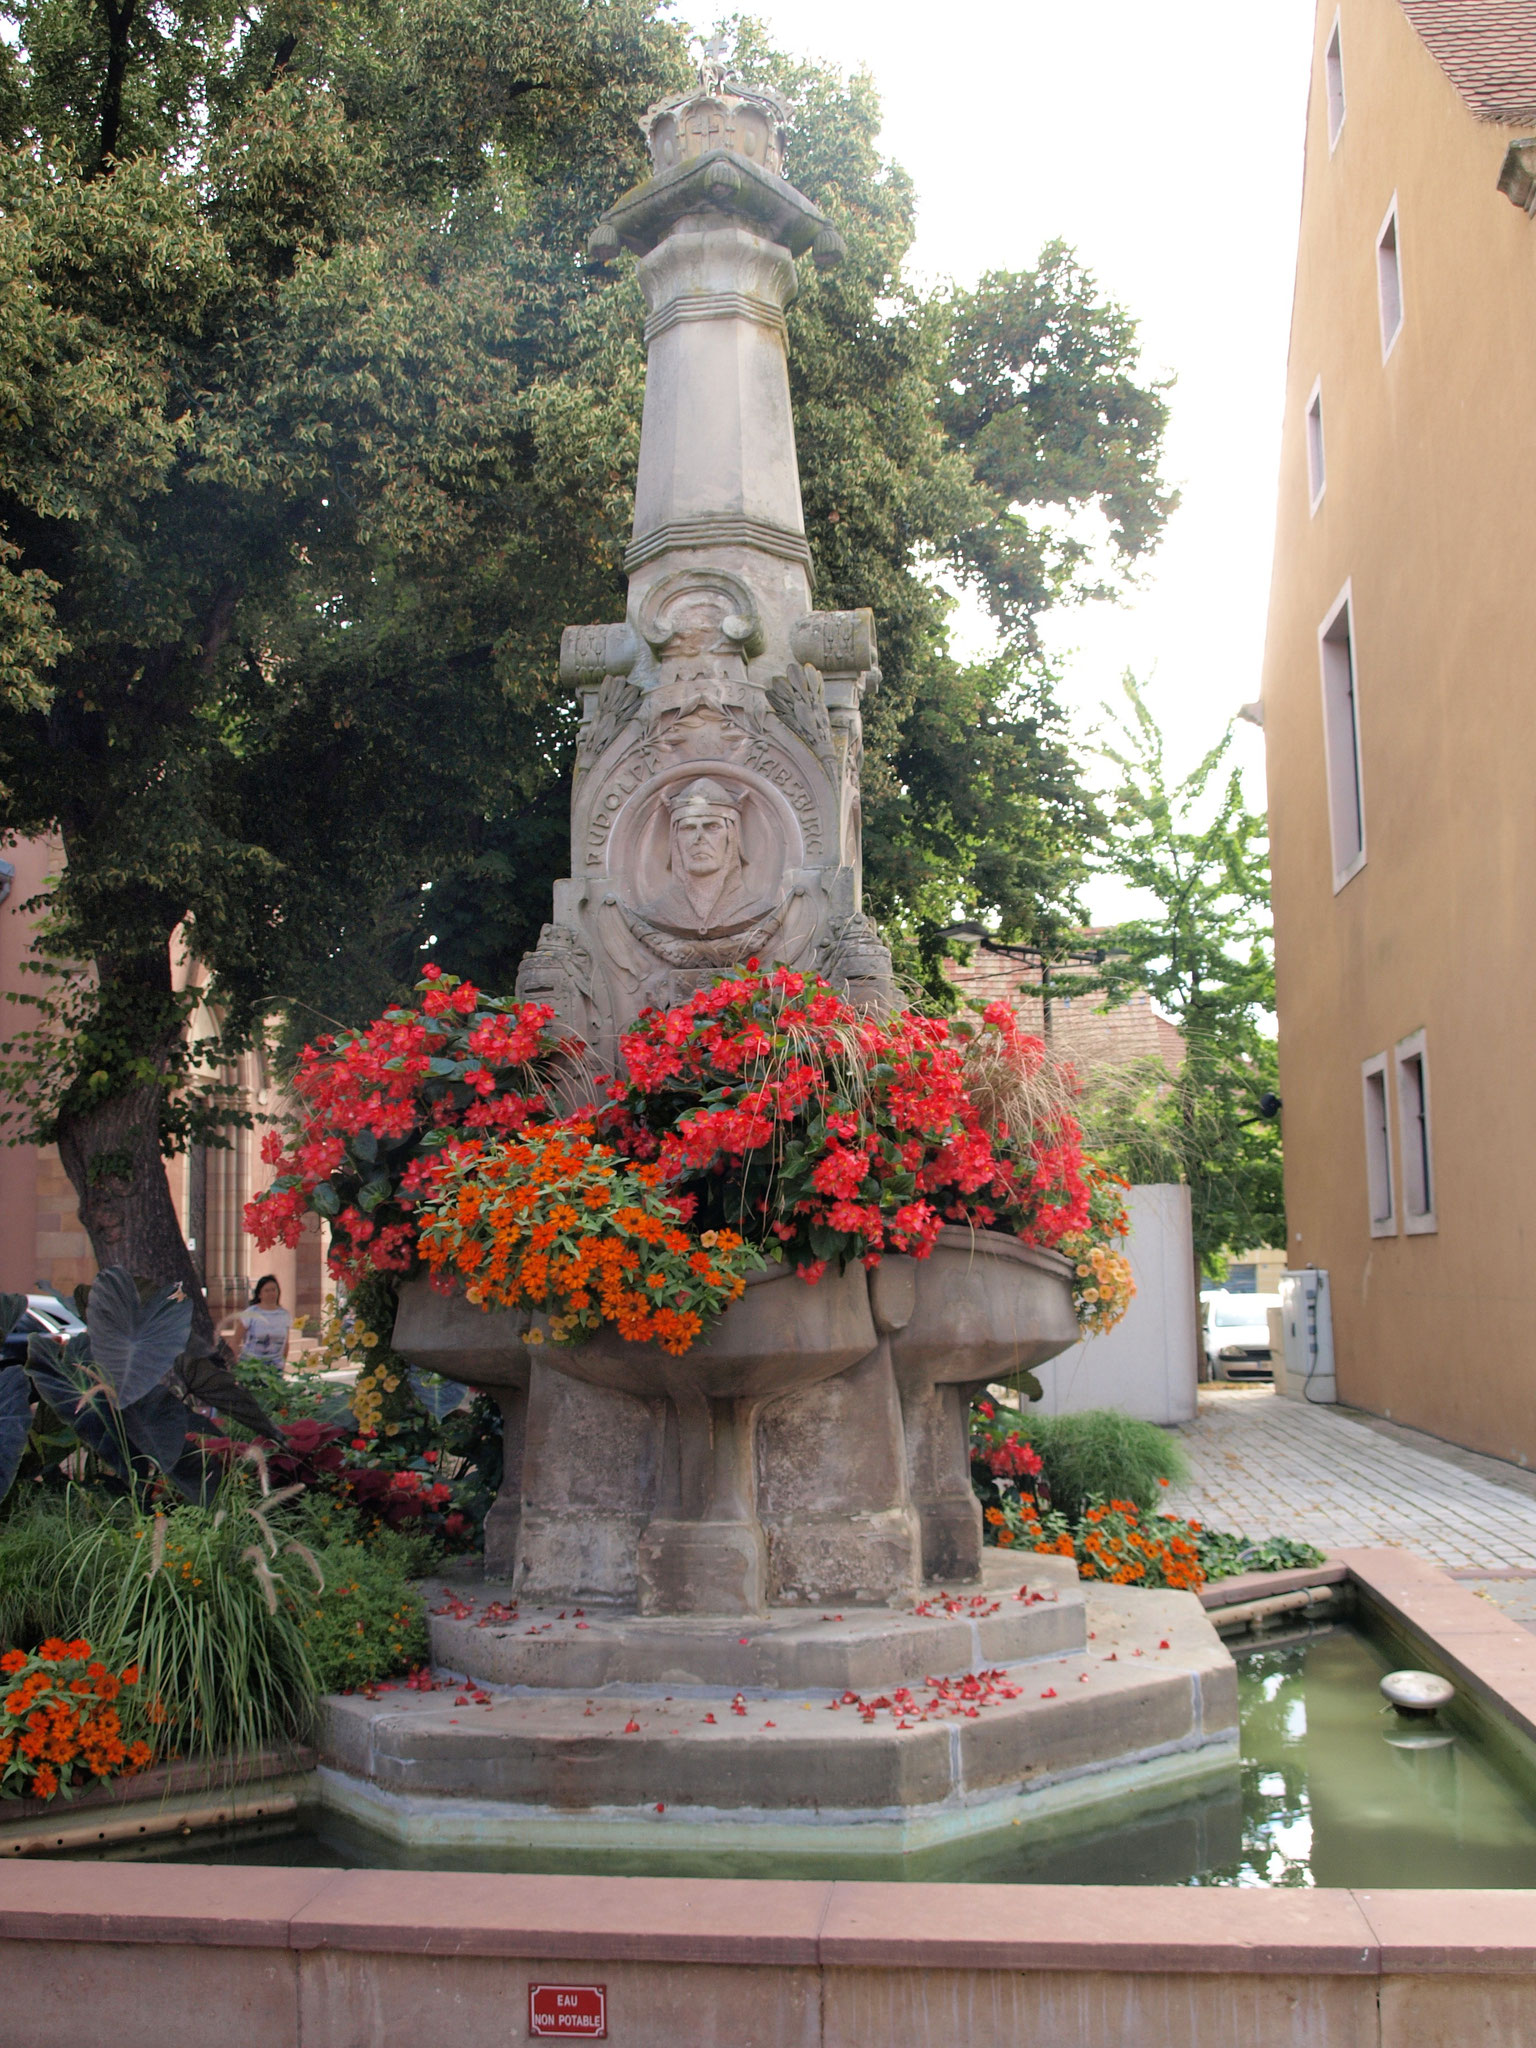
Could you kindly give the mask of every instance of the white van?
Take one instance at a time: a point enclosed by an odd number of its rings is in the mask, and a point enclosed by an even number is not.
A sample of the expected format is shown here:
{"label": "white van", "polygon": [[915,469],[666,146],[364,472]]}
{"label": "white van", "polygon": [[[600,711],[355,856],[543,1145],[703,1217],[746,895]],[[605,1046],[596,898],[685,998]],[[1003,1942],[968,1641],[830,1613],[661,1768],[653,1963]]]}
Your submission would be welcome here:
{"label": "white van", "polygon": [[1231,1293],[1223,1289],[1202,1291],[1205,1354],[1211,1378],[1233,1380],[1272,1380],[1274,1368],[1267,1311],[1282,1306],[1279,1294]]}

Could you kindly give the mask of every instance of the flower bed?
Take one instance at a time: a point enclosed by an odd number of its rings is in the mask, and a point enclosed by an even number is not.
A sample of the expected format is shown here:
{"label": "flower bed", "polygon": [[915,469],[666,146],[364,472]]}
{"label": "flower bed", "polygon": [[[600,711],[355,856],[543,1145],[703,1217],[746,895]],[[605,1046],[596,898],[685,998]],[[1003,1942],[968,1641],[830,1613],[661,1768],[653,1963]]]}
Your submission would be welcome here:
{"label": "flower bed", "polygon": [[96,1658],[90,1641],[49,1638],[31,1653],[14,1647],[0,1655],[0,1671],[8,1688],[0,1702],[0,1789],[6,1796],[50,1800],[61,1793],[66,1799],[79,1784],[134,1776],[150,1764],[154,1755],[146,1740],[125,1738],[123,1714],[117,1702],[131,1697],[140,1680],[137,1666],[129,1665],[116,1672]]}

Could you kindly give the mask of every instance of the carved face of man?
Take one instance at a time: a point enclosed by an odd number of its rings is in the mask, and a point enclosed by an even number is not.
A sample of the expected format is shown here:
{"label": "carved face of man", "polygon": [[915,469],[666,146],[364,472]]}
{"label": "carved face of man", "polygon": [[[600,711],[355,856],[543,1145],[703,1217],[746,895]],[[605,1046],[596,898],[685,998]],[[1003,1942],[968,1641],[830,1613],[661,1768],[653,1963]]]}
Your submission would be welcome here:
{"label": "carved face of man", "polygon": [[688,875],[705,876],[715,874],[730,861],[735,848],[736,822],[732,817],[706,813],[686,814],[673,822],[673,839],[681,857],[681,867]]}
{"label": "carved face of man", "polygon": [[739,809],[729,790],[704,777],[675,796],[670,803],[671,869],[698,918],[704,921],[735,893],[742,880]]}

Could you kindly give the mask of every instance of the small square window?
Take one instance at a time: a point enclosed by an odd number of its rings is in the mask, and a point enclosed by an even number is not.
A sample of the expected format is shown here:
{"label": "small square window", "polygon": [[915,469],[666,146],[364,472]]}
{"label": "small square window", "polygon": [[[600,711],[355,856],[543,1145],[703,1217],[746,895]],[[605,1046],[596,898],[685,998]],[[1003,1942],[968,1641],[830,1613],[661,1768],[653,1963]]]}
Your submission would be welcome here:
{"label": "small square window", "polygon": [[1402,1180],[1404,1200],[1403,1227],[1407,1234],[1425,1234],[1437,1231],[1426,1042],[1423,1029],[1400,1042],[1394,1050],[1402,1153]]}
{"label": "small square window", "polygon": [[1376,250],[1381,336],[1383,361],[1389,356],[1403,325],[1403,304],[1397,202],[1395,194],[1378,236]]}
{"label": "small square window", "polygon": [[1380,1054],[1365,1062],[1362,1069],[1364,1104],[1367,1178],[1371,1236],[1397,1235],[1386,1054]]}
{"label": "small square window", "polygon": [[1314,513],[1325,491],[1326,471],[1320,380],[1314,386],[1306,413],[1306,445],[1311,509]]}
{"label": "small square window", "polygon": [[1335,893],[1365,865],[1365,840],[1357,680],[1350,586],[1346,587],[1320,630],[1320,647],[1324,720],[1325,766],[1328,786]]}
{"label": "small square window", "polygon": [[1336,14],[1329,42],[1326,47],[1324,68],[1330,150],[1336,145],[1345,119],[1345,100],[1341,45],[1340,19]]}

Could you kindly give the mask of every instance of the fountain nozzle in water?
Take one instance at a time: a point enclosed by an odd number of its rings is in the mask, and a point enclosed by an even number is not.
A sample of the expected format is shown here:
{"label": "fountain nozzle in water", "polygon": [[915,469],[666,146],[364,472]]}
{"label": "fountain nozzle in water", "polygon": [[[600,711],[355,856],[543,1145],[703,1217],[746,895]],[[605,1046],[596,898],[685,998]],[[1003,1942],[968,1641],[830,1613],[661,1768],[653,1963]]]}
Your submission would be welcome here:
{"label": "fountain nozzle in water", "polygon": [[1455,1688],[1450,1682],[1436,1673],[1413,1670],[1401,1670],[1389,1673],[1380,1680],[1380,1691],[1394,1709],[1404,1717],[1421,1717],[1430,1715],[1449,1704],[1455,1693]]}

